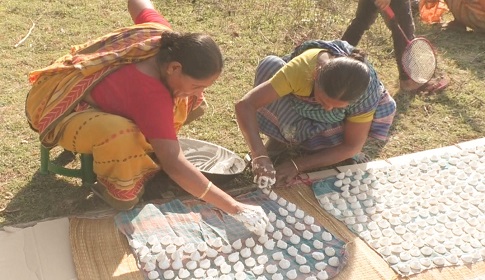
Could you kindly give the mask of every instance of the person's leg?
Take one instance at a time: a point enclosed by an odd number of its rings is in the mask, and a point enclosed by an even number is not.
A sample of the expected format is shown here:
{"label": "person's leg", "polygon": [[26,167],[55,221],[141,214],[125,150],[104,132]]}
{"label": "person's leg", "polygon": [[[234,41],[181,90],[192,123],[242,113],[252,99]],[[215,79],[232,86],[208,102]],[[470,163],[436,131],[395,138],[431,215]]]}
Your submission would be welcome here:
{"label": "person's leg", "polygon": [[357,46],[361,39],[365,31],[368,30],[375,21],[378,15],[377,8],[372,0],[359,0],[358,5],[354,19],[351,22],[344,33],[341,39],[345,41],[354,46]]}
{"label": "person's leg", "polygon": [[372,122],[369,134],[369,136],[378,140],[386,141],[388,138],[389,132],[393,122],[397,107],[394,99],[392,98],[387,90],[384,91],[376,109]]}
{"label": "person's leg", "polygon": [[[390,4],[391,9],[395,12],[395,18],[397,22],[400,26],[408,40],[412,40],[415,36],[414,33],[415,29],[413,17],[412,15],[411,4],[409,0],[392,0]],[[391,23],[387,22],[389,29],[391,30],[395,55],[399,76],[400,81],[406,83],[406,81],[410,80],[409,76],[405,72],[403,68],[401,60],[405,49],[407,44],[406,38],[404,37],[402,33],[396,25]],[[419,88],[419,83],[414,86]],[[408,85],[412,87],[414,85]]]}
{"label": "person's leg", "polygon": [[259,64],[256,70],[254,82],[254,86],[256,86],[270,79],[277,71],[283,67],[286,63],[283,59],[277,56],[271,55],[266,57],[259,63]]}
{"label": "person's leg", "polygon": [[58,125],[60,136],[58,144],[68,150],[81,153],[92,153],[94,158],[94,171],[97,175],[98,183],[93,189],[112,207],[121,210],[131,209],[137,204],[144,191],[144,183],[160,169],[147,153],[153,149],[138,128],[132,121],[122,117],[93,110],[73,114],[70,118]]}

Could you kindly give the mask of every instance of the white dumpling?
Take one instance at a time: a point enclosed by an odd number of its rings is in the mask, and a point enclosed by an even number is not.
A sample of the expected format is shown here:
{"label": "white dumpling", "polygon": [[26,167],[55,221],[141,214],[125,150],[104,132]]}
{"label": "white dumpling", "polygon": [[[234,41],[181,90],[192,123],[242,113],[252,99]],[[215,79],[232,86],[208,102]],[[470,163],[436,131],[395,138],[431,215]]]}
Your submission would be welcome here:
{"label": "white dumpling", "polygon": [[334,248],[332,247],[326,247],[324,251],[326,255],[330,257],[334,256],[336,252]]}
{"label": "white dumpling", "polygon": [[135,239],[131,239],[130,241],[129,239],[129,245],[135,250],[136,250],[142,247],[144,245],[141,242]]}
{"label": "white dumpling", "polygon": [[230,265],[226,263],[225,263],[221,265],[220,268],[221,273],[226,274],[230,273],[232,269],[231,265]]}
{"label": "white dumpling", "polygon": [[271,280],[284,280],[284,278],[282,274],[280,273],[276,273],[272,275]]}
{"label": "white dumpling", "polygon": [[251,270],[255,275],[259,275],[263,274],[265,269],[264,265],[257,265],[259,266],[254,266]]}
{"label": "white dumpling", "polygon": [[165,270],[163,273],[163,278],[166,279],[173,279],[175,276],[175,274],[173,270]]}
{"label": "white dumpling", "polygon": [[220,255],[218,256],[214,259],[214,265],[218,267],[225,263],[225,259],[224,256]]}
{"label": "white dumpling", "polygon": [[323,271],[319,271],[317,275],[317,278],[320,280],[325,280],[329,278],[328,274],[327,272],[322,270]]}
{"label": "white dumpling", "polygon": [[242,247],[242,243],[241,239],[238,239],[232,243],[232,247],[236,250],[240,250]]}
{"label": "white dumpling", "polygon": [[145,262],[144,269],[145,271],[149,272],[155,270],[156,266],[157,265],[153,262],[147,262],[146,264]]}
{"label": "white dumpling", "polygon": [[280,260],[278,264],[280,268],[284,269],[288,269],[290,267],[291,263],[291,262],[285,259],[281,259],[283,260]]}
{"label": "white dumpling", "polygon": [[299,219],[300,219],[304,218],[304,214],[305,215],[303,211],[301,209],[297,209],[295,212],[294,216]]}
{"label": "white dumpling", "polygon": [[310,246],[309,246],[306,244],[302,244],[300,248],[300,250],[304,253],[310,253],[311,249]]}
{"label": "white dumpling", "polygon": [[305,225],[299,222],[295,223],[295,228],[300,231],[304,231],[306,229]]}
{"label": "white dumpling", "polygon": [[292,203],[288,203],[287,208],[288,211],[291,212],[295,212],[297,208],[296,209],[296,205]]}
{"label": "white dumpling", "polygon": [[327,242],[332,240],[332,235],[328,232],[323,232],[322,234],[322,238],[324,241],[328,241]]}
{"label": "white dumpling", "polygon": [[325,258],[325,254],[321,252],[312,252],[312,256],[315,260],[319,261],[324,259]]}
{"label": "white dumpling", "polygon": [[232,253],[232,246],[228,244],[229,245],[223,245],[221,248],[221,252],[225,254],[229,254]]}
{"label": "white dumpling", "polygon": [[336,257],[331,257],[328,261],[328,263],[330,266],[337,267],[339,264],[340,263],[338,258]]}
{"label": "white dumpling", "polygon": [[256,260],[252,257],[250,257],[246,259],[245,258],[244,262],[247,267],[252,267],[256,265]]}
{"label": "white dumpling", "polygon": [[150,271],[148,274],[148,278],[151,280],[157,279],[159,277],[159,273],[155,270],[154,271]]}
{"label": "white dumpling", "polygon": [[275,245],[275,244],[274,240],[271,239],[264,243],[264,247],[269,250],[273,250]]}
{"label": "white dumpling", "polygon": [[233,266],[233,269],[237,272],[241,272],[243,271],[245,266],[244,265],[241,261],[236,262]]}
{"label": "white dumpling", "polygon": [[286,274],[286,277],[291,280],[296,279],[297,275],[297,273],[295,269],[291,269],[293,270],[289,270]]}
{"label": "white dumpling", "polygon": [[190,276],[190,272],[187,269],[181,268],[178,273],[179,278],[184,279],[188,278]]}
{"label": "white dumpling", "polygon": [[206,256],[210,258],[214,258],[218,255],[218,251],[212,248],[208,248],[206,252]]}
{"label": "white dumpling", "polygon": [[210,268],[211,264],[210,260],[206,259],[204,259],[199,262],[199,266],[204,269],[206,269]]}
{"label": "white dumpling", "polygon": [[181,246],[185,244],[185,241],[183,237],[177,237],[172,239],[174,245],[175,244],[177,246]]}
{"label": "white dumpling", "polygon": [[318,249],[319,250],[323,248],[323,242],[322,242],[318,240],[314,240],[313,242],[313,246],[316,248],[314,249]]}
{"label": "white dumpling", "polygon": [[295,257],[295,261],[300,265],[306,264],[307,261],[306,258],[300,255],[298,255]]}
{"label": "white dumpling", "polygon": [[281,249],[287,249],[288,245],[285,241],[281,240],[279,240],[276,242],[276,246]]}
{"label": "white dumpling", "polygon": [[255,242],[253,238],[251,237],[245,240],[245,242],[246,247],[247,247],[251,248],[255,246]]}
{"label": "white dumpling", "polygon": [[298,254],[298,250],[295,247],[291,246],[289,247],[288,247],[287,251],[289,255],[294,257]]}
{"label": "white dumpling", "polygon": [[274,234],[272,235],[273,239],[277,240],[281,240],[283,236],[283,233],[282,235],[281,231],[278,230],[272,233]]}
{"label": "white dumpling", "polygon": [[288,237],[293,235],[293,231],[288,227],[285,226],[282,230],[283,235],[288,236]]}
{"label": "white dumpling", "polygon": [[[245,273],[241,271],[242,272],[237,272],[235,275],[235,280],[245,280],[247,278],[246,273]],[[231,278],[228,274],[227,277],[228,275],[228,280],[232,279]],[[218,279],[222,280],[221,277]]]}
{"label": "white dumpling", "polygon": [[284,198],[283,199],[282,197],[278,199],[277,203],[281,206],[284,206],[282,207],[286,206],[287,202]]}
{"label": "white dumpling", "polygon": [[259,243],[264,244],[267,240],[268,242],[269,238],[267,234],[262,234],[264,235],[259,236],[258,241]]}
{"label": "white dumpling", "polygon": [[270,211],[267,215],[270,222],[272,223],[276,221],[276,214],[274,212]]}
{"label": "white dumpling", "polygon": [[271,274],[277,273],[276,272],[278,269],[276,265],[272,264],[268,265],[266,267],[266,272],[267,272]]}
{"label": "white dumpling", "polygon": [[299,244],[301,239],[298,235],[294,234],[290,237],[290,242],[295,245]]}
{"label": "white dumpling", "polygon": [[257,262],[259,265],[263,265],[267,263],[268,262],[268,258],[267,255],[261,255],[257,257]]}
{"label": "white dumpling", "polygon": [[259,245],[257,245],[253,248],[253,252],[257,255],[259,255],[263,253],[263,248],[262,246],[258,244]]}

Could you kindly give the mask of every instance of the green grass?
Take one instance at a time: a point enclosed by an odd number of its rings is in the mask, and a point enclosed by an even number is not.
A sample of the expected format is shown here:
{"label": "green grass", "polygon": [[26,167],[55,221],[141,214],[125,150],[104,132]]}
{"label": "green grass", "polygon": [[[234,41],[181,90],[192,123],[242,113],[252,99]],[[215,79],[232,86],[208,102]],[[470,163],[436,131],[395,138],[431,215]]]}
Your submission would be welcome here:
{"label": "green grass", "polygon": [[[27,77],[29,71],[46,66],[53,60],[68,52],[71,45],[80,43],[132,23],[126,8],[126,1],[109,1],[37,0],[25,1],[3,0],[0,6],[0,16],[5,19],[0,23],[0,68],[0,138],[0,226],[82,213],[107,207],[93,197],[87,188],[81,187],[80,180],[39,174],[39,160],[38,135],[29,129],[24,113],[24,100],[29,88]],[[235,122],[234,103],[251,88],[255,69],[260,59],[269,54],[284,55],[299,43],[307,39],[337,39],[342,34],[354,13],[356,1],[343,3],[335,0],[254,0],[240,1],[218,0],[179,1],[173,0],[153,2],[172,23],[177,31],[205,32],[214,36],[225,54],[225,70],[221,77],[207,92],[209,110],[202,119],[182,129],[181,135],[213,142],[228,148],[243,156],[248,150]],[[394,96],[399,106],[389,142],[384,144],[371,141],[364,150],[374,159],[383,159],[409,153],[446,146],[469,140],[483,137],[485,128],[485,112],[481,110],[485,102],[485,36],[471,33],[463,34],[441,31],[439,27],[423,25],[416,21],[418,34],[426,36],[436,46],[439,53],[439,72],[448,74],[452,82],[446,91],[438,95],[416,96],[399,91],[390,33],[380,19],[365,35],[359,47],[365,49],[384,83]],[[35,26],[32,33],[18,48],[14,47],[28,32],[33,20]],[[242,180],[236,180],[234,184],[246,184],[251,176],[246,173]]]}

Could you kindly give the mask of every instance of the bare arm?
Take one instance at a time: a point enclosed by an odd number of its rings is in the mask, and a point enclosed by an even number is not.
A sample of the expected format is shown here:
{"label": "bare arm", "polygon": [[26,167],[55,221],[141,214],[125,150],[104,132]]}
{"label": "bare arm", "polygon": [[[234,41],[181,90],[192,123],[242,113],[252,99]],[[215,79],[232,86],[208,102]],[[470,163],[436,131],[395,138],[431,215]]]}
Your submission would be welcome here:
{"label": "bare arm", "polygon": [[246,204],[237,201],[232,197],[214,185],[197,169],[188,161],[183,154],[178,141],[177,140],[155,139],[149,139],[150,142],[157,156],[160,160],[162,169],[178,184],[185,190],[194,196],[198,197],[231,215],[235,219],[243,224],[249,230],[259,235],[263,234],[268,222],[268,218],[261,206]]}
{"label": "bare arm", "polygon": [[153,9],[155,8],[150,0],[128,0],[128,10],[131,16],[133,21],[135,21],[136,18],[143,9],[148,9],[146,8]]}
{"label": "bare arm", "polygon": [[277,181],[280,184],[288,183],[300,172],[308,171],[327,166],[343,161],[355,155],[361,151],[368,137],[371,124],[371,122],[363,123],[355,123],[346,121],[344,128],[344,139],[342,143],[336,146],[322,150],[316,153],[302,157],[293,159],[298,168],[298,171],[290,160],[276,167],[277,173]]}
{"label": "bare arm", "polygon": [[235,111],[239,127],[248,145],[252,155],[254,157],[261,155],[267,155],[266,149],[259,135],[259,127],[257,121],[256,113],[258,109],[265,106],[278,99],[279,97],[275,90],[268,81],[267,81],[249,91],[235,106]]}
{"label": "bare arm", "polygon": [[[185,190],[196,197],[200,197],[205,191],[209,183],[209,180],[185,158],[177,140],[153,139],[149,139],[150,142],[157,156],[160,160],[161,167],[175,182]],[[215,206],[228,213],[233,214],[239,212],[243,209],[242,205],[229,195],[214,185],[213,185],[205,195],[204,194],[203,200]]]}

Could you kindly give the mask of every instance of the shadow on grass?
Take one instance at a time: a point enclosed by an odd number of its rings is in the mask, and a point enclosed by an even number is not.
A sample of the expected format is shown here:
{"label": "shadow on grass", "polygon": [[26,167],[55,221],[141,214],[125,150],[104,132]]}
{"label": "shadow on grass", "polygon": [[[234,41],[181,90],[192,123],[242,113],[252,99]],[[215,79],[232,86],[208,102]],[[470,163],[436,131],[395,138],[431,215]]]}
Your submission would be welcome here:
{"label": "shadow on grass", "polygon": [[82,186],[80,180],[71,178],[63,177],[52,174],[45,175],[41,174],[37,171],[32,177],[29,183],[21,187],[20,191],[10,200],[6,208],[0,214],[5,221],[1,225],[23,224],[35,221],[43,220],[47,217],[50,219],[69,216],[102,209],[108,209],[106,204],[98,198],[93,196],[89,186]]}

